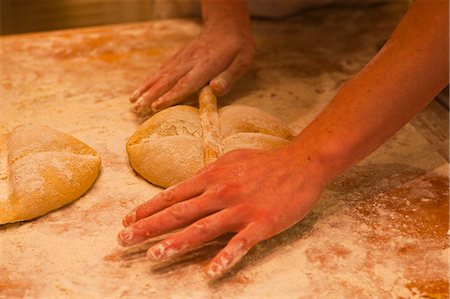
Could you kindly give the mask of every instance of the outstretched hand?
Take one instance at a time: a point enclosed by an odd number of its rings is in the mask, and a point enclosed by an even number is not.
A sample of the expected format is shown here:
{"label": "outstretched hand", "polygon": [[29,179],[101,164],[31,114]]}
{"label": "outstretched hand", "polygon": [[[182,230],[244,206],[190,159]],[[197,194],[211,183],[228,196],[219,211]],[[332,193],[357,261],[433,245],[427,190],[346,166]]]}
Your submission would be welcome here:
{"label": "outstretched hand", "polygon": [[135,112],[143,114],[152,110],[156,112],[180,102],[209,82],[212,90],[217,97],[227,93],[235,81],[248,71],[252,62],[255,50],[253,38],[249,26],[244,26],[230,21],[205,27],[201,34],[162,65],[158,71],[146,78],[144,82],[135,90],[130,99],[134,106]]}
{"label": "outstretched hand", "polygon": [[249,150],[237,150],[226,154],[213,163],[203,169],[195,176],[163,191],[149,201],[139,206],[122,219],[125,229],[118,234],[118,241],[126,247],[180,228],[185,228],[150,248],[147,253],[149,259],[159,261],[180,255],[227,232],[237,233],[210,263],[207,269],[207,275],[211,278],[219,277],[228,271],[256,244],[277,234],[298,222],[310,212],[325,186],[321,179],[319,168],[306,158],[293,160],[291,150],[287,147],[271,151]]}

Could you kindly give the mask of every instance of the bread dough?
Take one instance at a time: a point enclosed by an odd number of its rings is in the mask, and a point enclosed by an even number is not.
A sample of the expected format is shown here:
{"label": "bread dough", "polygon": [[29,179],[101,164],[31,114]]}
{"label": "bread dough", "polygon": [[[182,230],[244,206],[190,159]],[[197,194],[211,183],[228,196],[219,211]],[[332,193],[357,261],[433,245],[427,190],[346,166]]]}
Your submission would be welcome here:
{"label": "bread dough", "polygon": [[0,146],[3,161],[0,176],[2,190],[0,201],[0,224],[32,219],[45,214],[69,203],[81,196],[93,185],[99,173],[101,162],[95,151],[85,144],[71,136],[45,126],[31,125],[16,127],[9,135],[3,136],[3,142]]}
{"label": "bread dough", "polygon": [[[201,138],[212,134],[206,134],[201,124],[201,116],[198,109],[189,106],[179,105],[164,110],[156,114],[146,121],[130,138],[126,147],[131,165],[138,173],[151,183],[166,188],[190,177],[205,165],[205,161],[204,144],[205,140]],[[223,154],[236,149],[269,149],[288,144],[293,138],[293,133],[283,122],[257,108],[233,105],[222,108],[218,111],[220,132],[217,146],[219,154]]]}

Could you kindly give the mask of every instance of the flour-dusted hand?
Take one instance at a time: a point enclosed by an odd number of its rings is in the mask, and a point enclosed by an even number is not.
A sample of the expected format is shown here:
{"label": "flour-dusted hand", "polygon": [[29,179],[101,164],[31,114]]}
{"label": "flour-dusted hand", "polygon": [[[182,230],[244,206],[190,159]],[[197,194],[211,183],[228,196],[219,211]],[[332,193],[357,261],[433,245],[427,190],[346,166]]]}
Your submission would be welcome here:
{"label": "flour-dusted hand", "polygon": [[148,250],[149,259],[157,261],[180,255],[227,232],[237,233],[226,246],[211,262],[206,273],[212,278],[220,276],[226,272],[242,258],[256,244],[273,236],[293,225],[308,214],[318,199],[325,185],[319,166],[306,158],[293,161],[292,155],[287,147],[271,151],[247,150],[236,150],[225,155],[205,168],[197,175],[158,194],[155,198],[138,207],[125,217],[123,221],[125,229],[119,233],[118,240],[124,246],[132,245],[153,237],[181,228],[186,227]]}
{"label": "flour-dusted hand", "polygon": [[255,48],[250,26],[249,14],[243,0],[219,1],[207,1],[202,2],[202,9],[204,21],[204,28],[200,35],[179,51],[161,66],[155,74],[150,75],[132,95],[130,100],[134,105],[134,110],[138,113],[145,113],[151,110],[158,111],[180,102],[209,82],[212,91],[218,96],[226,94],[236,80],[248,71],[253,60]]}

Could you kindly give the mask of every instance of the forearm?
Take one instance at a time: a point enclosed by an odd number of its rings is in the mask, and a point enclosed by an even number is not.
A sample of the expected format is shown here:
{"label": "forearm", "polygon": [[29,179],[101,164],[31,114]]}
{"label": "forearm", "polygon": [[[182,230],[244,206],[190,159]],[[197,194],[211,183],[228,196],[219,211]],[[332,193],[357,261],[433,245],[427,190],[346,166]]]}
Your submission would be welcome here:
{"label": "forearm", "polygon": [[360,73],[344,85],[324,111],[302,132],[297,137],[291,148],[300,159],[311,159],[324,166],[327,181],[364,158],[381,145],[403,126],[428,103],[432,100],[437,93],[448,84],[448,1],[427,1],[416,2],[403,19],[385,46]]}
{"label": "forearm", "polygon": [[218,25],[221,26],[225,23],[229,23],[234,24],[241,26],[250,26],[250,17],[248,9],[245,0],[229,0],[225,1],[219,0],[201,0],[202,16],[203,20],[206,27]]}

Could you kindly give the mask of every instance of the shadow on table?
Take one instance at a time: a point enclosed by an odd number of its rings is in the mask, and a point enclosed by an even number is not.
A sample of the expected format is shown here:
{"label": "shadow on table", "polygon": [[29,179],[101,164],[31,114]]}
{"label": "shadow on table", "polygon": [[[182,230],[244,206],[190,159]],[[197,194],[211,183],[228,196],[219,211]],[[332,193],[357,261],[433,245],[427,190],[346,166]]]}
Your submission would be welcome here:
{"label": "shadow on table", "polygon": [[[276,250],[302,238],[312,229],[318,218],[318,213],[310,213],[305,219],[281,233],[267,240],[260,243],[256,246],[228,273],[220,278],[210,282],[209,285],[214,288],[228,282],[236,276],[238,272],[259,262]],[[151,272],[157,275],[162,275],[172,271],[176,271],[187,266],[194,264],[205,264],[213,258],[218,252],[224,248],[228,241],[232,238],[234,234],[228,233],[192,250],[182,256],[152,265]],[[133,262],[140,262],[146,259],[146,253],[149,248],[166,237],[167,235],[152,239],[133,247],[118,251],[105,257],[104,260],[109,261],[115,261],[128,263]]]}

